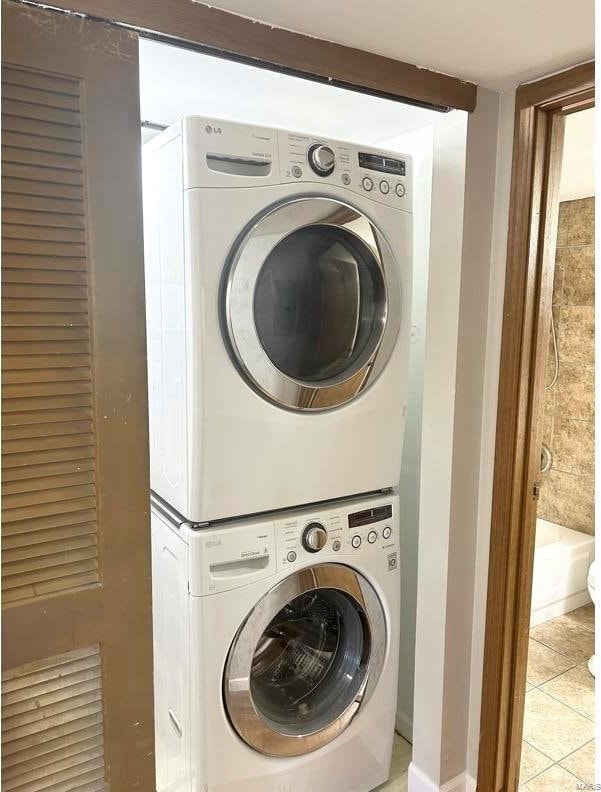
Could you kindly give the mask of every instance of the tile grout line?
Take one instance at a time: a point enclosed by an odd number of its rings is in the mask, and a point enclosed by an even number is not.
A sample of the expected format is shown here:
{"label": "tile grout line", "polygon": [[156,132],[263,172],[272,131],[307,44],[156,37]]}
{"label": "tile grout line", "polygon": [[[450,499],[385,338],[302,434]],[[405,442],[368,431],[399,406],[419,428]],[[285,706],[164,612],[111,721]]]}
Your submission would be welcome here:
{"label": "tile grout line", "polygon": [[[532,640],[540,644],[546,648],[551,650],[568,660],[574,664],[574,666],[580,665],[588,661],[588,658],[576,660],[561,652],[549,645],[544,643],[540,639],[529,636],[530,640]],[[594,635],[594,631],[587,631],[585,632],[589,632]]]}
{"label": "tile grout line", "polygon": [[[561,763],[591,743],[596,742],[594,737],[588,741],[578,748],[576,749],[558,762],[562,768],[573,775],[585,784],[590,782],[582,778],[566,768],[561,765]],[[593,775],[594,773],[594,767],[593,769]]]}
{"label": "tile grout line", "polygon": [[[543,685],[555,680],[579,667],[586,666],[588,661],[584,660],[575,664],[569,668],[564,670],[540,683],[536,685],[528,683],[532,685],[532,690],[539,690],[574,712],[591,721],[595,724],[595,720],[590,718],[577,710],[573,707],[550,693],[546,690],[543,690]],[[533,638],[529,639],[553,651],[554,651],[562,657],[564,657],[574,663],[572,659],[543,644],[539,641]],[[531,691],[526,691],[527,693]]]}
{"label": "tile grout line", "polygon": [[[595,722],[594,718],[591,718],[575,709],[570,705],[555,696],[547,691],[540,688],[536,688],[541,690],[541,692],[548,696],[577,714],[594,724]],[[557,677],[553,678],[556,679]]]}

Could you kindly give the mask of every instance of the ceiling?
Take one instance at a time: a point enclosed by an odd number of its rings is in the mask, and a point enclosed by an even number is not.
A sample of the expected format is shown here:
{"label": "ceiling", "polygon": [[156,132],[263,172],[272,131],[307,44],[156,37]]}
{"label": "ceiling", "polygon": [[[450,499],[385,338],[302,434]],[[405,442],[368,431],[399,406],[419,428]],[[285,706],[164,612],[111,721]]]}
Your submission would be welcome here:
{"label": "ceiling", "polygon": [[509,89],[521,83],[593,58],[594,49],[594,0],[460,0],[454,3],[434,0],[305,0],[298,2],[275,0],[216,0],[212,5],[259,21],[370,51],[458,77],[495,90]]}
{"label": "ceiling", "polygon": [[[325,84],[210,56],[149,40],[140,39],[140,100],[142,120],[168,126],[185,115],[200,115],[305,132],[318,136],[376,145],[410,131],[428,126],[441,116],[437,112],[355,92]],[[144,142],[153,136],[153,132],[144,129]]]}
{"label": "ceiling", "polygon": [[595,110],[591,109],[568,115],[566,120],[560,190],[560,201],[574,200],[593,196],[595,192],[594,172],[595,168],[595,128],[594,124]]}

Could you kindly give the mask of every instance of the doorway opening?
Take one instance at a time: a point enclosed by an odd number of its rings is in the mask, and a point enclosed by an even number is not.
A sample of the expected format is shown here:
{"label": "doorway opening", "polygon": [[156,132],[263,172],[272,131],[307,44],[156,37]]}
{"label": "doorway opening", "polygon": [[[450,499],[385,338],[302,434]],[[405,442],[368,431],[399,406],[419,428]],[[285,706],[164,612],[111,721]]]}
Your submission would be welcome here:
{"label": "doorway opening", "polygon": [[543,423],[539,498],[537,506],[536,528],[520,785],[527,789],[553,783],[556,789],[594,782],[594,608],[591,598],[594,588],[594,456],[594,108],[570,115],[566,118],[559,197],[557,242],[555,254],[550,332],[543,403]]}
{"label": "doorway opening", "polygon": [[[594,212],[590,186],[580,193],[573,193],[569,181],[580,171],[590,182],[592,159],[584,153],[582,130],[595,103],[594,64],[590,62],[520,87],[516,94],[513,155],[497,420],[479,751],[478,788],[489,790],[517,789],[521,779],[525,789],[560,788],[555,776],[575,771],[578,758],[580,774],[593,745],[570,760],[571,770],[561,764],[593,740],[594,722],[580,711],[590,699],[590,678],[572,669],[587,662],[591,642],[592,624],[586,584],[590,523],[585,503],[592,500],[592,481],[592,408],[578,411],[578,395],[589,392],[586,382],[592,373],[594,302],[591,290],[584,282],[592,283],[592,219]],[[579,739],[559,745],[550,738],[558,722],[541,709],[542,704],[566,706],[565,714],[581,727]],[[588,493],[572,495],[580,523],[562,526],[577,516],[562,517],[574,476],[582,487],[588,482]],[[563,662],[554,674],[536,663],[536,656]],[[582,570],[574,581],[569,559],[579,555]],[[579,675],[570,703],[564,694],[574,675]],[[580,126],[582,134],[573,159],[573,136]],[[579,234],[569,221],[589,230]],[[572,772],[571,784],[584,783]],[[559,682],[561,672],[573,672]],[[523,751],[523,736],[530,747]],[[525,755],[521,774],[520,755]]]}

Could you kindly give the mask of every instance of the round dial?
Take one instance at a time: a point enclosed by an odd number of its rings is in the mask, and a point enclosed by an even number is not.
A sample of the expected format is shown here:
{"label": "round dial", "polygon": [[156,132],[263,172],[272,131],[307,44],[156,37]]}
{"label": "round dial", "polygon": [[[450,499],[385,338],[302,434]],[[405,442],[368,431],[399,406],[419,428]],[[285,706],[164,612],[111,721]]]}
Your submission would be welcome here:
{"label": "round dial", "polygon": [[327,541],[327,531],[321,523],[315,522],[311,522],[305,528],[302,537],[302,543],[305,549],[309,552],[317,552],[323,548]]}
{"label": "round dial", "polygon": [[335,155],[333,149],[326,145],[320,144],[313,144],[308,151],[308,157],[309,163],[313,171],[317,174],[324,177],[329,175],[333,172],[335,165]]}

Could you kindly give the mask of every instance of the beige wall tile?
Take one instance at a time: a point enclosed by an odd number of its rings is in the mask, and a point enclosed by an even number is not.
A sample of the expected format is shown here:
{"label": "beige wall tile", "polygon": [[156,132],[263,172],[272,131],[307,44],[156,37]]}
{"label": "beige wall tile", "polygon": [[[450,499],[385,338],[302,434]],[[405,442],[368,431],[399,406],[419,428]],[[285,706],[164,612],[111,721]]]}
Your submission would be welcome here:
{"label": "beige wall tile", "polygon": [[594,420],[594,366],[584,366],[560,360],[560,374],[555,387],[555,414],[582,420]]}
{"label": "beige wall tile", "polygon": [[548,484],[550,472],[540,475],[540,485],[539,498],[537,508],[537,517],[544,519],[549,520],[547,505],[547,498]]}
{"label": "beige wall tile", "polygon": [[562,281],[562,289],[560,302],[566,305],[593,306],[595,289],[594,276],[594,245],[585,245],[574,247],[566,248],[561,251]]}
{"label": "beige wall tile", "polygon": [[549,476],[546,492],[545,511],[544,518],[572,529],[594,535],[594,480],[588,477],[557,471],[552,469]]}
{"label": "beige wall tile", "polygon": [[566,258],[569,258],[571,249],[557,247],[554,271],[553,294],[552,302],[554,306],[562,303],[563,299],[563,293],[565,266]]}
{"label": "beige wall tile", "polygon": [[576,363],[582,365],[594,365],[594,308],[590,306],[583,306],[563,305],[560,309],[560,319],[557,331],[557,338],[560,363],[560,374],[562,364],[568,362]]}
{"label": "beige wall tile", "polygon": [[572,202],[561,202],[559,208],[557,244],[557,248],[562,248],[567,244],[568,230],[568,226],[571,207]]}
{"label": "beige wall tile", "polygon": [[[594,197],[560,204],[553,296],[553,307],[559,355],[559,371],[556,384],[545,393],[545,410],[543,422],[543,442],[551,447],[554,459],[550,475],[542,477],[538,513],[541,517],[587,533],[594,533],[593,481],[594,467],[594,215]],[[552,382],[555,368],[553,347],[550,341],[547,363],[546,382]]]}
{"label": "beige wall tile", "polygon": [[594,426],[593,422],[557,416],[554,422],[552,445],[553,459],[553,469],[578,475],[592,477],[594,473]]}
{"label": "beige wall tile", "polygon": [[594,244],[594,198],[587,198],[571,202],[569,214],[567,233],[565,244],[569,246],[574,245],[587,245]]}
{"label": "beige wall tile", "polygon": [[550,388],[545,396],[545,404],[543,420],[543,437],[542,442],[551,448],[553,439],[554,419],[554,407],[555,399],[554,388]]}

